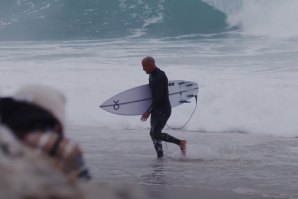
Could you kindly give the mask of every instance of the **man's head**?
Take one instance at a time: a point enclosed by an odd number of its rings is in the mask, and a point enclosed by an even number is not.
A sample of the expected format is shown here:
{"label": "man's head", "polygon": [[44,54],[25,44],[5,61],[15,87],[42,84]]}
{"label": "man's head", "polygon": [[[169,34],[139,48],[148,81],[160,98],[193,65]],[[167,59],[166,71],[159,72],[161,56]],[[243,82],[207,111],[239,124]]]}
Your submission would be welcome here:
{"label": "man's head", "polygon": [[154,58],[150,56],[146,56],[148,57],[145,57],[142,61],[143,70],[148,74],[152,73],[156,67]]}

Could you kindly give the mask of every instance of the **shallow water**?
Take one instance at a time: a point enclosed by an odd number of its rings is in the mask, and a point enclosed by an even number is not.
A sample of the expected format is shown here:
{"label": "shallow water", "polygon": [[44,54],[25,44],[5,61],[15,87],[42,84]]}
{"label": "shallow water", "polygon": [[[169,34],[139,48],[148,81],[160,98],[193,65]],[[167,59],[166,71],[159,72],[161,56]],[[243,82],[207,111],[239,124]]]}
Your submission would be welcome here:
{"label": "shallow water", "polygon": [[242,133],[212,133],[166,130],[172,135],[188,140],[187,157],[182,157],[178,147],[172,144],[163,145],[166,156],[161,160],[156,159],[154,150],[147,130],[113,130],[105,128],[93,128],[80,126],[71,128],[71,136],[80,141],[85,151],[87,159],[95,181],[104,182],[120,183],[119,182],[148,185],[163,185],[172,187],[189,188],[202,188],[224,190],[231,190],[238,193],[255,194],[266,196],[294,198],[298,197],[297,187],[298,179],[297,159],[298,151],[298,138],[286,138],[270,136],[259,136]]}

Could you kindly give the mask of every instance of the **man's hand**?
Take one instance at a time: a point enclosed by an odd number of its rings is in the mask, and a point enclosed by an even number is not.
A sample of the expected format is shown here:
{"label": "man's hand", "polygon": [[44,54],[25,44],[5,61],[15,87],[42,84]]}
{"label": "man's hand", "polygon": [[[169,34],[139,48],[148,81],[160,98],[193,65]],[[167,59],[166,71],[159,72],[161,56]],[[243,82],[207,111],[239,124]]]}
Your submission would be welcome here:
{"label": "man's hand", "polygon": [[141,121],[146,121],[150,115],[150,112],[145,112],[142,114]]}

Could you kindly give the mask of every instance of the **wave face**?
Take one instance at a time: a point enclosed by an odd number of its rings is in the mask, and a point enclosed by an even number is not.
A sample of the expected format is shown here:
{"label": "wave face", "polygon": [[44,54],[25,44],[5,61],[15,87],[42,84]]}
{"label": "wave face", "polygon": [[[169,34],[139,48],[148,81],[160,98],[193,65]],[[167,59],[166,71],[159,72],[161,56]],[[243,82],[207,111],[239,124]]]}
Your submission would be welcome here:
{"label": "wave face", "polygon": [[7,1],[0,1],[0,40],[56,40],[89,39],[117,38],[124,37],[167,37],[196,34],[213,34],[225,32],[227,27],[226,20],[226,14],[210,5],[206,1],[196,0],[188,0],[184,1],[178,0],[161,0],[157,1],[135,0],[36,0],[11,0]]}

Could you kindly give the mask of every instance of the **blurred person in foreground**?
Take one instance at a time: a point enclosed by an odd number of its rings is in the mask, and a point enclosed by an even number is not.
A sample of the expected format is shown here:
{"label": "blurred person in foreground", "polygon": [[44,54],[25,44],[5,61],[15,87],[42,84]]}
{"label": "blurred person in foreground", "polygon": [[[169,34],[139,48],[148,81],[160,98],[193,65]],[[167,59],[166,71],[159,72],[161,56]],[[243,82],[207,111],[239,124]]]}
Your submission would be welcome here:
{"label": "blurred person in foreground", "polygon": [[12,131],[16,138],[26,145],[33,148],[41,151],[55,160],[56,164],[66,175],[72,179],[80,178],[78,179],[90,180],[90,175],[88,169],[86,168],[81,149],[79,145],[65,136],[65,98],[62,93],[50,87],[41,85],[28,85],[17,91],[13,97],[0,97],[0,118],[1,124],[5,125]]}

